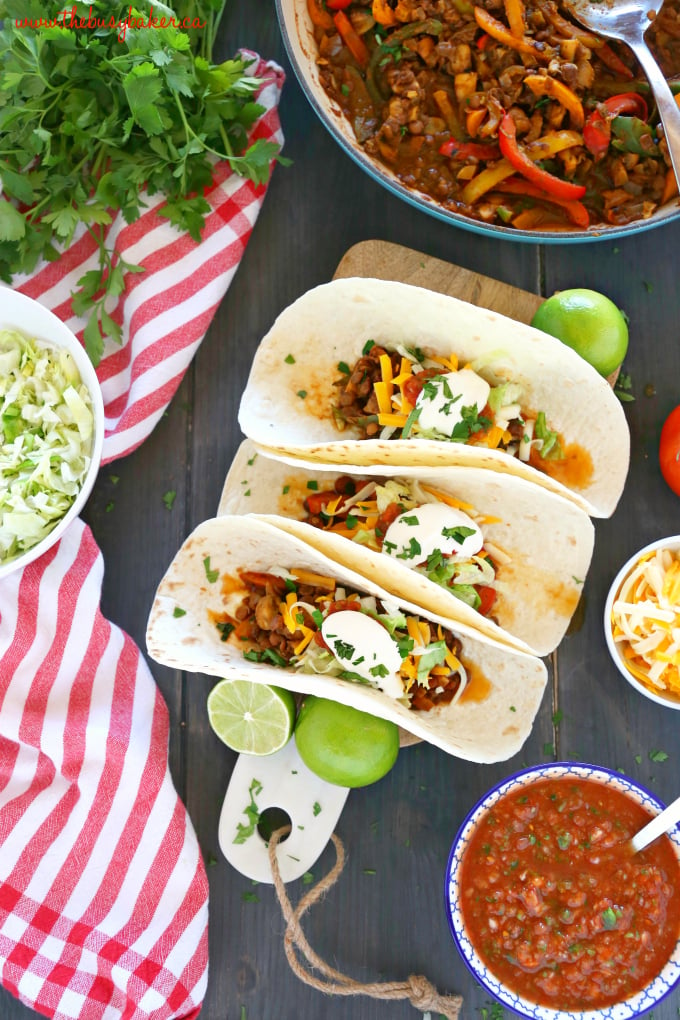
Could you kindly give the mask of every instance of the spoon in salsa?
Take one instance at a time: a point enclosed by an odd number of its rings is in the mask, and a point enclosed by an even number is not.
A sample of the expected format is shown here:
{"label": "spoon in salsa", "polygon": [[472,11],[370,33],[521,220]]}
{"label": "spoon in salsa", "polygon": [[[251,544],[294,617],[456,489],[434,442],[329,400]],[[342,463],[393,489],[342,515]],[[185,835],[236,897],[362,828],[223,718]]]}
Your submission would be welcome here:
{"label": "spoon in salsa", "polygon": [[676,179],[680,188],[680,110],[661,70],[645,41],[644,35],[656,13],[662,6],[664,0],[590,0],[565,0],[565,5],[572,14],[583,26],[600,35],[625,42],[634,53],[647,78],[656,102]]}
{"label": "spoon in salsa", "polygon": [[643,827],[630,841],[629,846],[632,853],[637,853],[646,847],[660,836],[670,831],[680,820],[680,797],[678,797],[659,814]]}

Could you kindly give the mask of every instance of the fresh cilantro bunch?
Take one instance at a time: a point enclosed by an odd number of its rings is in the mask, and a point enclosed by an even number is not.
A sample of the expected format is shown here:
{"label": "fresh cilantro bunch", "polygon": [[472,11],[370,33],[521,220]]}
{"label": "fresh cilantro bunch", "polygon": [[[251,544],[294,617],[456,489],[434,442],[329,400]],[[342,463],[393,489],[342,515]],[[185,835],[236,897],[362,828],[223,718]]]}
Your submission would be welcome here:
{"label": "fresh cilantro bunch", "polygon": [[[227,160],[233,170],[257,183],[265,183],[278,152],[277,144],[260,139],[248,147],[248,131],[264,109],[252,99],[261,81],[248,74],[248,62],[240,57],[215,65],[197,50],[211,51],[224,0],[177,0],[177,13],[160,3],[78,0],[65,6],[62,0],[0,0],[0,147],[0,278],[9,283],[15,273],[31,272],[40,259],[55,260],[82,223],[99,246],[99,266],[82,277],[73,298],[73,313],[86,317],[85,346],[95,366],[100,360],[106,334],[120,343],[120,326],[110,317],[105,305],[123,292],[125,272],[141,272],[143,267],[127,264],[106,241],[106,229],[119,210],[130,224],[144,211],[144,194],[164,194],[168,200],[162,214],[198,242],[209,206],[203,190],[211,186],[215,160]],[[190,36],[176,27],[147,27],[152,9],[154,18],[190,17],[207,22],[205,37],[194,28]],[[55,19],[56,26],[24,27],[25,19]],[[69,27],[72,14],[100,27]],[[145,27],[121,27],[129,16],[145,23]]]}

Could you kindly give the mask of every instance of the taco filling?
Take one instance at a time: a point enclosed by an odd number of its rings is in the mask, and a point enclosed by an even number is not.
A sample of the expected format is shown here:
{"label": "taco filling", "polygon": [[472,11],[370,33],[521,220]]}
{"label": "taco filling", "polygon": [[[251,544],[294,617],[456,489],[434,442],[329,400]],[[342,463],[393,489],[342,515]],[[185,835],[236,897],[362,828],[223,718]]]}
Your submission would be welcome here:
{"label": "taco filling", "polygon": [[546,460],[561,460],[564,456],[563,445],[557,432],[549,428],[544,410],[530,415],[521,408],[522,387],[512,381],[493,386],[470,364],[459,368],[455,354],[447,357],[431,356],[419,348],[398,347],[391,351],[368,340],[354,367],[341,362],[338,366],[341,376],[334,384],[339,392],[332,410],[335,425],[341,432],[349,425],[358,430],[362,439],[432,439],[498,449],[525,462],[539,465]]}
{"label": "taco filling", "polygon": [[469,676],[460,657],[461,641],[448,630],[417,615],[407,615],[395,605],[337,584],[335,580],[306,570],[291,569],[273,572],[239,571],[240,599],[231,612],[209,613],[222,638],[240,646],[245,659],[303,672],[328,675],[377,688],[411,709],[421,711],[456,702],[462,695]]}
{"label": "taco filling", "polygon": [[303,503],[307,516],[302,518],[304,522],[325,531],[337,534],[390,556],[397,562],[424,575],[484,616],[490,616],[495,602],[498,570],[509,558],[505,552],[485,541],[482,525],[498,519],[480,516],[470,505],[415,479],[369,480],[344,475],[334,480],[333,488],[308,492]]}

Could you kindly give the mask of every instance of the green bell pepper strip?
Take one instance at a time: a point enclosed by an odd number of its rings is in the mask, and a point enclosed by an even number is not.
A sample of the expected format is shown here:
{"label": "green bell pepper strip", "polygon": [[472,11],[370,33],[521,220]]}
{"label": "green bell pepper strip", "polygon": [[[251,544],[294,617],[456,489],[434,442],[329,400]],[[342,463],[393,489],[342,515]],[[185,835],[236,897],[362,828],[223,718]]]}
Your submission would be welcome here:
{"label": "green bell pepper strip", "polygon": [[587,118],[583,130],[583,137],[584,145],[597,161],[603,158],[608,150],[611,140],[611,121],[620,114],[631,114],[643,121],[647,121],[648,113],[647,104],[642,96],[635,92],[626,92],[611,97],[603,101]]}

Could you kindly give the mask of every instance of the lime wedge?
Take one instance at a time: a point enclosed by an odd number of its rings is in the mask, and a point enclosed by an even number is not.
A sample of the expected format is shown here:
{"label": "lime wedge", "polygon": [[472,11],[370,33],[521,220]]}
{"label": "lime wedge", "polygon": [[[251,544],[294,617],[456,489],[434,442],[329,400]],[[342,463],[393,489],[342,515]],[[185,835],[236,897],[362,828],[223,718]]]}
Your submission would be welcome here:
{"label": "lime wedge", "polygon": [[236,751],[256,755],[269,755],[281,749],[290,739],[294,725],[296,709],[294,695],[285,689],[244,680],[223,679],[211,690],[207,700],[208,717],[212,729],[227,746]]}

